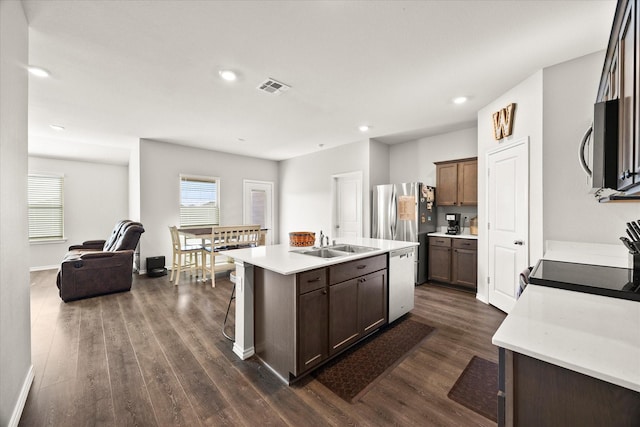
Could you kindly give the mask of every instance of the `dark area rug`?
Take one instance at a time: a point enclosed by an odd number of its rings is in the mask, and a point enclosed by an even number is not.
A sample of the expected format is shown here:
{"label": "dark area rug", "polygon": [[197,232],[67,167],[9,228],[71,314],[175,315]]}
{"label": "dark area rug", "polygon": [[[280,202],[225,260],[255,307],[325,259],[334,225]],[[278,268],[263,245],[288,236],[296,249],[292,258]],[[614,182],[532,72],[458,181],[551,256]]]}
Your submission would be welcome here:
{"label": "dark area rug", "polygon": [[498,381],[498,365],[495,363],[474,355],[448,394],[449,398],[497,423],[497,403]]}
{"label": "dark area rug", "polygon": [[377,380],[396,366],[434,331],[433,327],[412,319],[408,316],[379,331],[339,356],[312,374],[316,379],[347,402],[352,403],[361,398]]}

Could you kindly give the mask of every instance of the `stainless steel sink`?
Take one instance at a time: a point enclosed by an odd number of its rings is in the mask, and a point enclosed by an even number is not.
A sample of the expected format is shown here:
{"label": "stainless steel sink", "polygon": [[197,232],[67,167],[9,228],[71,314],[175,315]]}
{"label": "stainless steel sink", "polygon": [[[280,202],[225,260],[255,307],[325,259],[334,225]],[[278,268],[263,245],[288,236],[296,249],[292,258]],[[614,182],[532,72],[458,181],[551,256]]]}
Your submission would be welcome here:
{"label": "stainless steel sink", "polygon": [[322,248],[318,249],[293,251],[302,254],[312,256],[323,258],[331,258],[349,255],[349,253],[335,250],[327,248]]}
{"label": "stainless steel sink", "polygon": [[369,252],[377,249],[375,248],[345,244],[338,244],[336,245],[320,248],[315,247],[310,249],[295,250],[292,252],[323,258],[331,258],[343,256],[347,256],[352,254]]}
{"label": "stainless steel sink", "polygon": [[363,253],[367,252],[374,251],[377,249],[375,248],[346,244],[340,244],[336,245],[327,247],[334,250],[351,253]]}

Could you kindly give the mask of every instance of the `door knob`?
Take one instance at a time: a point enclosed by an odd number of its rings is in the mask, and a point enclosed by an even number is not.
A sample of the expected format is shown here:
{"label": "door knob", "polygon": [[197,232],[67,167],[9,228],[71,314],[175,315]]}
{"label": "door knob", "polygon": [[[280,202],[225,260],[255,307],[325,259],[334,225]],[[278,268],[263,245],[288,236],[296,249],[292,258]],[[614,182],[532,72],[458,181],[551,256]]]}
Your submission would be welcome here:
{"label": "door knob", "polygon": [[521,240],[517,240],[513,242],[515,243],[513,244],[518,245],[524,245],[524,242]]}

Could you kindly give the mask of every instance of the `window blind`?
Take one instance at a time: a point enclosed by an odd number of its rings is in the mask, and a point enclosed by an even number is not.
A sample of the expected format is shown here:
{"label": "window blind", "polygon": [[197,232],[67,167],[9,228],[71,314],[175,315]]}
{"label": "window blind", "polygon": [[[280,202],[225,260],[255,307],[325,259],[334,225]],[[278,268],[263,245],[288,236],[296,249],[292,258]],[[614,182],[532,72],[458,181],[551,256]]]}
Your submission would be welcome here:
{"label": "window blind", "polygon": [[219,180],[216,178],[180,176],[180,227],[219,225],[219,204],[218,200],[219,188]]}
{"label": "window blind", "polygon": [[29,240],[63,238],[63,225],[64,221],[63,212],[63,177],[51,175],[28,175],[28,206]]}

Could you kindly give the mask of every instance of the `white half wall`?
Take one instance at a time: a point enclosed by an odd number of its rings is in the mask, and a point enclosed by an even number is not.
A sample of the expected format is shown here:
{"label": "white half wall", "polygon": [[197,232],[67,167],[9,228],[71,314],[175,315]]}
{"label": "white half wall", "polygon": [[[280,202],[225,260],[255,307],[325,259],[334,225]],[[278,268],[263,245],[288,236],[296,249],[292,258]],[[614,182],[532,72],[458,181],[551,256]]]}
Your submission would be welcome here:
{"label": "white half wall", "polygon": [[599,203],[592,194],[588,194],[586,176],[578,162],[578,147],[582,136],[593,119],[593,105],[595,101],[604,59],[605,52],[602,51],[544,69],[544,159],[544,232],[545,240],[615,244],[623,247],[618,237],[625,236],[626,222],[640,219],[640,203]]}
{"label": "white half wall", "polygon": [[[221,225],[237,225],[243,223],[243,180],[247,179],[273,182],[276,192],[274,196],[275,218],[278,218],[278,163],[273,161],[189,147],[147,139],[141,139],[139,151],[140,197],[140,219],[146,231],[141,237],[140,250],[141,271],[146,271],[146,257],[164,256],[168,265],[171,261],[171,241],[168,226],[179,225],[179,206],[180,200],[179,174],[216,177],[220,178],[220,217]],[[272,230],[275,244],[277,242],[278,230]]]}
{"label": "white half wall", "polygon": [[0,217],[0,426],[17,426],[33,379],[31,352],[29,261],[27,200],[27,164],[28,78],[27,74],[28,56],[28,26],[21,1],[0,1]]}
{"label": "white half wall", "polygon": [[29,157],[28,163],[29,173],[47,173],[64,175],[64,233],[67,241],[52,243],[30,243],[30,266],[32,270],[47,268],[57,268],[70,245],[79,244],[86,240],[107,239],[116,223],[124,219],[129,219],[128,172],[127,166],[110,164],[92,163],[84,161],[64,160],[35,157]]}
{"label": "white half wall", "polygon": [[[285,160],[280,162],[280,243],[289,243],[288,233],[294,231],[311,231],[316,233],[316,238],[320,230],[332,238],[334,234],[332,228],[332,175],[353,172],[362,172],[363,176],[363,235],[370,236],[370,203],[371,192],[364,190],[370,188],[369,178],[370,156],[369,140],[323,150],[307,155]],[[384,155],[378,151],[377,156]]]}

